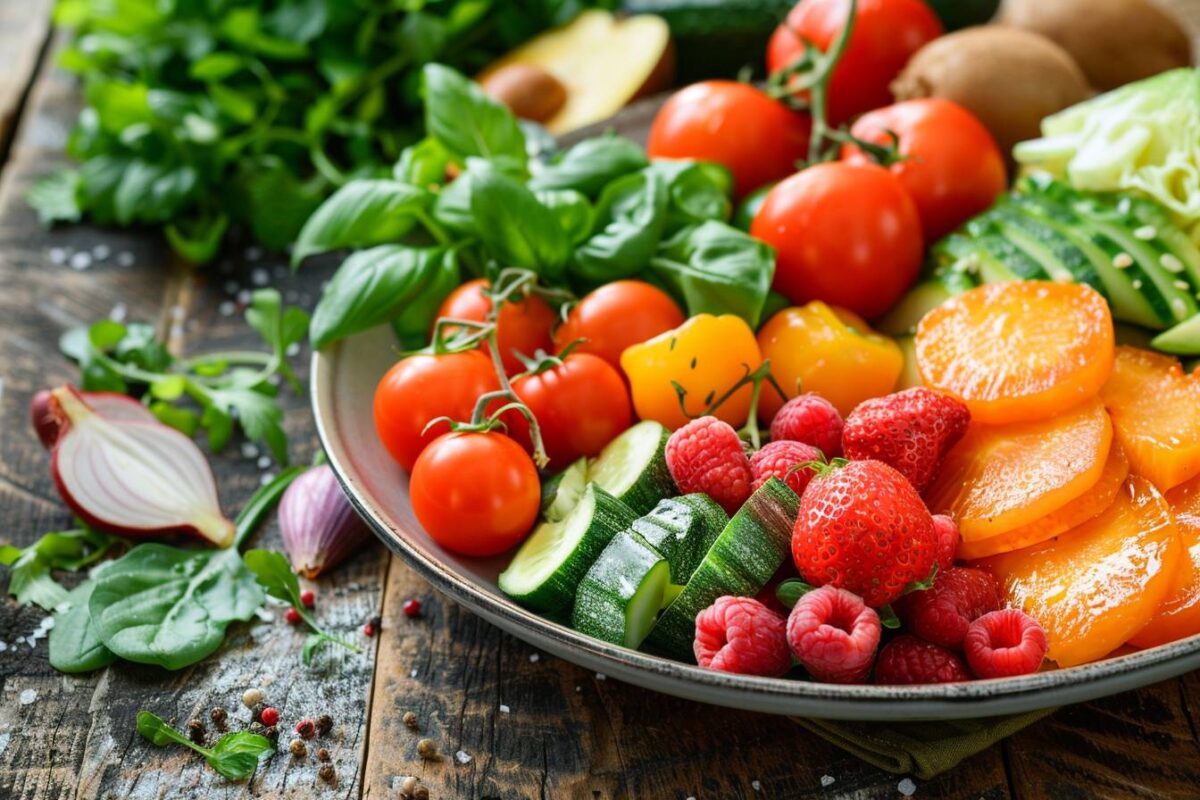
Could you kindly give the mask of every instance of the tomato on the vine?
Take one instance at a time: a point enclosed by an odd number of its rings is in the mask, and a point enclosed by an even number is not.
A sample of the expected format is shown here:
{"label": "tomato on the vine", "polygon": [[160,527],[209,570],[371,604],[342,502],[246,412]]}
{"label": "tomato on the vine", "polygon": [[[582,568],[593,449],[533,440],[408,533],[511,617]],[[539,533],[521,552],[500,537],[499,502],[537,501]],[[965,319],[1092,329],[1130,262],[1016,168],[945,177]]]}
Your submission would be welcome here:
{"label": "tomato on the vine", "polygon": [[467,556],[489,556],[502,553],[519,543],[533,527],[540,509],[541,493],[537,471],[530,457],[515,441],[498,432],[452,432],[439,437],[422,452],[413,470],[410,485],[410,497],[416,517],[434,541],[448,550]]}
{"label": "tomato on the vine", "polygon": [[[517,354],[533,357],[538,349],[549,351],[552,346],[551,330],[558,319],[555,310],[540,297],[533,295],[516,302],[506,302],[501,308],[497,317],[497,342],[506,372],[510,375],[523,371],[524,366]],[[489,283],[483,278],[466,282],[453,291],[443,302],[438,312],[438,318],[450,318],[484,323],[492,308],[492,300],[483,293]]]}
{"label": "tomato on the vine", "polygon": [[776,270],[773,287],[798,305],[815,299],[842,306],[870,319],[889,309],[915,280],[924,254],[920,220],[914,203],[897,177],[878,165],[835,162],[815,165],[779,183],[768,195],[751,228],[752,235],[772,245],[776,251]]}
{"label": "tomato on the vine", "polygon": [[[833,125],[841,124],[857,114],[892,103],[890,86],[916,51],[942,34],[943,29],[936,15],[923,0],[859,0],[850,39],[830,79],[827,92],[827,119]],[[851,0],[800,0],[774,32],[767,47],[767,69],[775,74],[804,54],[804,41],[811,42],[820,52],[828,52],[838,39],[848,17]]]}
{"label": "tomato on the vine", "polygon": [[[1004,159],[992,136],[979,120],[961,106],[942,97],[907,101],[870,112],[856,121],[851,130],[852,135],[863,141],[886,146],[892,144],[892,132],[901,160],[888,167],[900,180],[914,201],[921,219],[926,242],[936,241],[952,231],[965,221],[990,207],[1007,186]],[[843,160],[852,163],[868,163],[872,159],[855,144],[846,144],[842,151]]]}
{"label": "tomato on the vine", "polygon": [[710,80],[687,86],[670,97],[656,115],[649,134],[647,152],[650,157],[705,160],[721,163],[734,175],[736,196],[742,197],[760,186],[794,173],[796,162],[807,157],[811,124],[807,115],[793,111],[753,86],[732,81]]}
{"label": "tomato on the vine", "polygon": [[594,354],[619,370],[621,353],[629,346],[640,343],[683,324],[685,316],[673,299],[665,292],[648,283],[635,280],[622,280],[604,285],[588,294],[575,305],[554,335],[556,350],[561,353],[566,346],[581,339],[586,340],[574,347],[573,352]]}
{"label": "tomato on the vine", "polygon": [[[587,353],[571,352],[558,364],[541,371],[518,377],[512,384],[514,392],[533,414],[538,423],[551,470],[564,469],[581,456],[595,456],[613,439],[631,425],[632,413],[628,390],[618,370],[601,358]],[[521,413],[514,411],[504,416],[510,435],[532,452],[528,421]]]}
{"label": "tomato on the vine", "polygon": [[436,355],[415,355],[402,359],[388,371],[377,386],[374,398],[374,417],[377,433],[388,452],[406,470],[411,471],[422,450],[435,439],[449,430],[448,423],[440,423],[423,432],[430,421],[445,416],[457,421],[469,421],[478,398],[485,393],[499,390],[499,382],[490,359],[478,350]]}

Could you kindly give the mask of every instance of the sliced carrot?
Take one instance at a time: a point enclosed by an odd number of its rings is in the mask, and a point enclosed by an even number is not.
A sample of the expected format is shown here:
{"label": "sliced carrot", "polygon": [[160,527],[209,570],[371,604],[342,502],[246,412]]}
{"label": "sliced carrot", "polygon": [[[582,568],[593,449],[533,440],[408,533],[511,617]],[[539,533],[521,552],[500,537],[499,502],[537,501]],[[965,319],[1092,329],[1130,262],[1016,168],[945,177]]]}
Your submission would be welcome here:
{"label": "sliced carrot", "polygon": [[957,521],[964,543],[977,542],[1007,534],[1059,510],[1092,489],[1101,480],[1112,443],[1112,426],[1100,401],[1093,399],[1053,419],[993,427],[973,422],[963,438],[948,454],[933,485],[925,493],[931,511],[950,515]]}
{"label": "sliced carrot", "polygon": [[1111,314],[1105,298],[1086,285],[1031,281],[984,285],[953,298],[928,313],[919,324],[915,339],[918,368],[925,384],[959,397],[970,409],[973,419],[991,424],[1047,419],[1094,396],[1108,378],[1113,362],[1114,334]]}
{"label": "sliced carrot", "polygon": [[1087,663],[1110,654],[1148,624],[1174,581],[1185,550],[1165,500],[1148,480],[1131,475],[1112,506],[1100,516],[1049,542],[976,562],[1000,579],[1008,603],[1029,613],[1044,627],[1049,645],[1048,657],[1064,667]]}
{"label": "sliced carrot", "polygon": [[982,540],[961,541],[957,555],[960,559],[971,560],[1030,547],[1059,535],[1086,522],[1102,513],[1112,505],[1129,474],[1129,465],[1119,445],[1114,442],[1110,448],[1109,454],[1098,482],[1083,494],[1067,503],[1057,510],[1002,535]]}
{"label": "sliced carrot", "polygon": [[1100,394],[1112,417],[1116,436],[1124,448],[1134,473],[1147,477],[1162,493],[1200,474],[1200,375],[1184,373],[1176,358],[1122,345],[1117,350],[1113,372]]}
{"label": "sliced carrot", "polygon": [[1130,644],[1144,648],[1170,642],[1200,633],[1200,478],[1196,478],[1171,490],[1166,496],[1184,545],[1187,549],[1187,556],[1181,560],[1175,581],[1150,623],[1130,639]]}

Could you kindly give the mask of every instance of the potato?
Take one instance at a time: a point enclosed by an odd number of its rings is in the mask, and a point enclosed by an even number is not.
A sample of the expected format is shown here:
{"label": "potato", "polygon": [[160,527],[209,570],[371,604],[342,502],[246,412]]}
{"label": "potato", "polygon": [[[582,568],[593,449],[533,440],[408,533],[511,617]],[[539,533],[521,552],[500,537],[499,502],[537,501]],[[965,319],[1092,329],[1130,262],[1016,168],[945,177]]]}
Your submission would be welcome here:
{"label": "potato", "polygon": [[567,92],[562,83],[541,67],[531,64],[513,63],[489,73],[481,82],[482,88],[492,97],[508,106],[517,117],[542,123],[554,116],[566,102]]}
{"label": "potato", "polygon": [[1002,24],[1038,33],[1057,43],[1075,59],[1094,88],[1104,91],[1172,69],[1190,65],[1192,60],[1191,45],[1187,34],[1178,21],[1150,0],[1005,0],[1000,19]]}
{"label": "potato", "polygon": [[960,104],[976,115],[992,134],[1003,152],[1010,153],[1014,143],[1039,136],[1041,120],[1046,116],[1087,99],[1093,93],[1081,69],[1062,48],[1040,35],[1013,28],[994,26],[978,26],[955,32],[933,41],[917,52],[891,87],[897,101],[925,97],[942,97]]}

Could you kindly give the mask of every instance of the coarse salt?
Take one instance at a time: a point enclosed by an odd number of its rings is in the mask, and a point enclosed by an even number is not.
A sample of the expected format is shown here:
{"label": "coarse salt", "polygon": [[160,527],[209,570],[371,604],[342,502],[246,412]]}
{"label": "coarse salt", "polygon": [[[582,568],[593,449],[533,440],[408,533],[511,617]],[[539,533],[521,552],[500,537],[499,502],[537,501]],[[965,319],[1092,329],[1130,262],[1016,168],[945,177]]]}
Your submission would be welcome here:
{"label": "coarse salt", "polygon": [[822,787],[827,787],[833,785],[835,782],[835,778],[830,775],[823,775],[820,779],[820,783]]}
{"label": "coarse salt", "polygon": [[36,701],[38,694],[35,689],[30,688],[22,691],[19,695],[19,703],[24,706],[32,704]]}
{"label": "coarse salt", "polygon": [[916,791],[916,784],[910,778],[903,778],[897,785],[897,791],[905,797],[910,797],[914,795]]}
{"label": "coarse salt", "polygon": [[472,762],[472,756],[462,750],[458,750],[455,754],[456,761],[460,764],[466,764]]}

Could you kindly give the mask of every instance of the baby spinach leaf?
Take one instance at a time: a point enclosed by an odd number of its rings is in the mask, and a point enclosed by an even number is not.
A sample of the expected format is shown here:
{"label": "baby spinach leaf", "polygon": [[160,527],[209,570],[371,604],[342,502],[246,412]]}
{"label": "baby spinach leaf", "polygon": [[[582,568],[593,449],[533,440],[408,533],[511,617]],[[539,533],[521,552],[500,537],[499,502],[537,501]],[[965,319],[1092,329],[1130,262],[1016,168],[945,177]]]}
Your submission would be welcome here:
{"label": "baby spinach leaf", "polygon": [[254,772],[263,756],[274,753],[274,746],[266,737],[245,731],[229,733],[222,736],[212,748],[206,748],[193,742],[150,711],[141,710],[138,714],[136,722],[138,733],[158,748],[173,743],[182,745],[204,756],[208,764],[216,771],[227,779],[237,781],[246,779]]}
{"label": "baby spinach leaf", "polygon": [[425,189],[393,180],[364,180],[351,181],[336,192],[312,214],[301,231],[292,253],[292,264],[295,268],[308,256],[346,247],[366,247],[396,241],[413,228],[417,221],[417,214],[430,204],[432,197]]}
{"label": "baby spinach leaf", "polygon": [[439,141],[455,161],[463,165],[468,157],[480,157],[523,172],[526,162],[525,138],[513,114],[507,107],[487,95],[478,84],[454,70],[439,64],[424,65],[422,72],[422,83],[425,102],[425,122],[428,135]]}
{"label": "baby spinach leaf", "polygon": [[524,267],[552,280],[561,276],[570,254],[570,242],[556,215],[540,203],[533,193],[521,183],[488,165],[473,171],[470,208],[477,233],[489,254],[504,267]]}
{"label": "baby spinach leaf", "polygon": [[605,186],[618,178],[648,166],[649,162],[643,149],[630,140],[615,136],[602,136],[583,140],[564,152],[557,160],[537,171],[529,181],[530,188],[536,191],[572,189],[594,199]]}
{"label": "baby spinach leaf", "polygon": [[95,586],[94,577],[108,565],[101,565],[93,574],[93,578],[84,581],[67,595],[63,610],[56,610],[54,614],[55,623],[49,634],[49,664],[63,673],[82,673],[101,668],[115,662],[116,656],[101,641],[95,628],[92,624],[88,605]]}
{"label": "baby spinach leaf", "polygon": [[643,170],[614,181],[605,188],[597,204],[592,235],[575,249],[570,269],[573,275],[585,284],[595,285],[633,276],[647,267],[657,248],[665,227],[668,198],[667,185],[661,174],[652,170]]}

